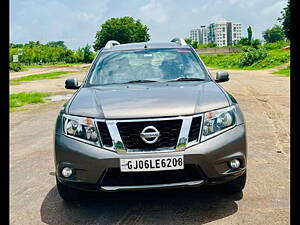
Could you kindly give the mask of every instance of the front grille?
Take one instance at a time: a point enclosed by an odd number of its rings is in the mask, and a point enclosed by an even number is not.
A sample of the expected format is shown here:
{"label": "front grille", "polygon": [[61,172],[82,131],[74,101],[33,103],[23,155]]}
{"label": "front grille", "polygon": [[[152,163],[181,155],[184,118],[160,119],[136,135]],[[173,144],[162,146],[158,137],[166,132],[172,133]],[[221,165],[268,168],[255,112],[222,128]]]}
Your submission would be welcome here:
{"label": "front grille", "polygon": [[204,180],[205,176],[203,172],[199,166],[194,164],[185,164],[184,169],[182,170],[159,171],[143,172],[120,172],[120,168],[109,168],[106,173],[101,183],[101,186],[116,186],[145,185],[164,184],[184,182]]}
{"label": "front grille", "polygon": [[[124,144],[127,149],[133,149],[148,150],[162,148],[175,148],[179,135],[182,123],[181,118],[176,120],[166,120],[154,121],[132,122],[118,122],[117,125],[120,135]],[[153,126],[160,132],[160,136],[156,142],[152,144],[145,143],[140,136],[143,129],[148,126]]]}
{"label": "front grille", "polygon": [[197,141],[199,136],[200,131],[201,119],[202,119],[200,115],[199,117],[194,117],[192,120],[192,121],[188,137],[188,141],[190,142],[193,141]]}
{"label": "front grille", "polygon": [[102,144],[106,146],[111,147],[113,146],[112,142],[112,138],[111,137],[107,126],[105,122],[97,122],[98,128],[100,133]]}

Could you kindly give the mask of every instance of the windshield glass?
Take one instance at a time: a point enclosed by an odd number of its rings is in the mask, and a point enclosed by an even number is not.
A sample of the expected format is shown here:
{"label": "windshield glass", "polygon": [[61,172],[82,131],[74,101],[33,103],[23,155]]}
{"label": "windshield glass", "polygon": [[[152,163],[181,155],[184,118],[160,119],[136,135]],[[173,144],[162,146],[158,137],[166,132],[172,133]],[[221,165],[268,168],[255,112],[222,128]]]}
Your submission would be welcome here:
{"label": "windshield glass", "polygon": [[88,82],[89,85],[101,85],[114,84],[127,83],[131,81],[153,81],[162,82],[179,78],[192,78],[207,79],[206,72],[200,62],[190,49],[146,49],[144,50],[135,50],[111,52],[103,53],[99,58],[92,70]]}

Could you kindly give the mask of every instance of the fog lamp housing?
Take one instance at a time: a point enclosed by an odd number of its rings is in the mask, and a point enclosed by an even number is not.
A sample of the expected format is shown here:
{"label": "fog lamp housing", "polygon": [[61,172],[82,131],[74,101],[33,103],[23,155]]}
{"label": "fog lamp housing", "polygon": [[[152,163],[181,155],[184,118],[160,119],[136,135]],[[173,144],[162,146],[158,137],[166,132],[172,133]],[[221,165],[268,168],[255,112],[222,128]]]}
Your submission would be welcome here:
{"label": "fog lamp housing", "polygon": [[232,160],[231,160],[229,164],[232,169],[236,169],[240,167],[241,164],[239,160],[238,159],[234,159]]}
{"label": "fog lamp housing", "polygon": [[71,176],[73,172],[71,168],[67,167],[66,167],[62,169],[62,175],[67,178]]}

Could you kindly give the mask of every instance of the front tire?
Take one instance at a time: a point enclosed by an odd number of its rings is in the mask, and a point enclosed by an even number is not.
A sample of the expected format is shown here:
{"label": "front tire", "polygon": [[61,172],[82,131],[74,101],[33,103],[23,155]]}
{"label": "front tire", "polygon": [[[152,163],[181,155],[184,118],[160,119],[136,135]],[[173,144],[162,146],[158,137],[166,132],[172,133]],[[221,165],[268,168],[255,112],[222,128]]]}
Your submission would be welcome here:
{"label": "front tire", "polygon": [[223,186],[226,192],[229,193],[236,193],[240,192],[244,189],[246,182],[246,178],[247,176],[245,171],[242,175],[235,179],[227,183],[223,184]]}
{"label": "front tire", "polygon": [[58,191],[60,196],[63,200],[67,202],[76,201],[80,200],[82,192],[79,190],[74,189],[67,186],[62,183],[56,178],[56,182]]}

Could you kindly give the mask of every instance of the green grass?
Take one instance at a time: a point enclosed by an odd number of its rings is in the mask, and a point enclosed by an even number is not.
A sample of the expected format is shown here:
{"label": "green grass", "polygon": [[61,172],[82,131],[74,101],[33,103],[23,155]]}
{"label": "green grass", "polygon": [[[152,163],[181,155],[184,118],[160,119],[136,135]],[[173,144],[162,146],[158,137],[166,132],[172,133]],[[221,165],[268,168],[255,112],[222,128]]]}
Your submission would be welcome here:
{"label": "green grass", "polygon": [[55,79],[59,77],[61,75],[77,72],[79,71],[59,71],[57,72],[48,73],[36,74],[30,75],[15,79],[14,79],[10,81],[10,85],[16,85],[22,83],[20,82],[31,81],[46,79]]}
{"label": "green grass", "polygon": [[9,65],[9,71],[14,72],[18,72],[26,70],[26,69],[22,64],[14,62],[10,62]]}
{"label": "green grass", "polygon": [[267,57],[261,60],[259,60],[255,62],[250,66],[240,66],[239,61],[242,55],[242,53],[232,53],[225,55],[226,54],[212,55],[200,55],[201,59],[203,60],[206,65],[206,66],[218,69],[234,69],[253,70],[257,70],[271,68],[287,63],[290,61],[290,51],[286,51],[281,49],[275,49],[271,50],[267,50]]}
{"label": "green grass", "polygon": [[287,67],[282,69],[281,69],[275,72],[273,72],[273,74],[277,74],[282,75],[288,77],[290,77],[290,66]]}
{"label": "green grass", "polygon": [[80,62],[77,62],[79,63],[50,63],[40,64],[28,65],[24,65],[25,68],[41,68],[45,67],[60,66],[75,65],[79,65],[84,63]]}
{"label": "green grass", "polygon": [[20,107],[26,104],[42,103],[44,102],[43,98],[46,97],[50,96],[50,94],[49,93],[33,92],[21,92],[23,93],[10,94],[10,108],[13,108]]}

